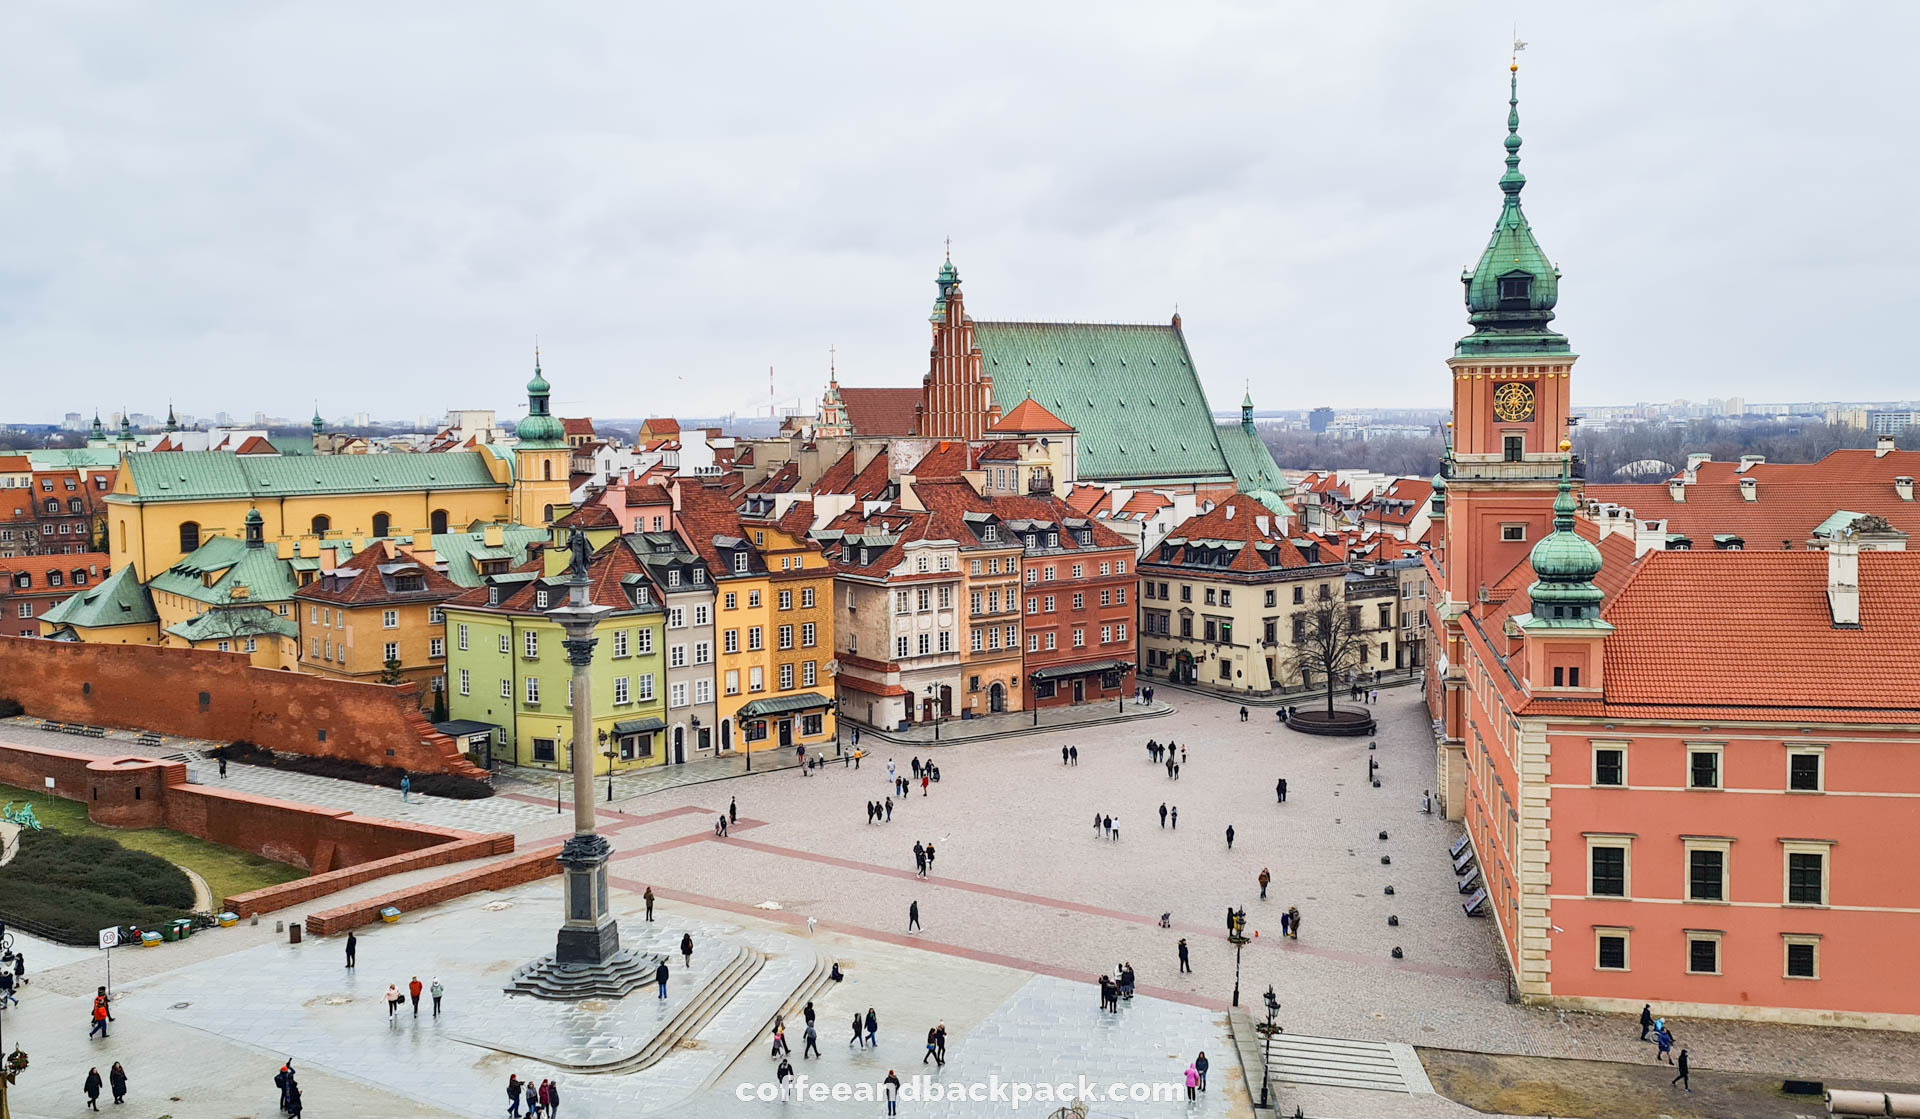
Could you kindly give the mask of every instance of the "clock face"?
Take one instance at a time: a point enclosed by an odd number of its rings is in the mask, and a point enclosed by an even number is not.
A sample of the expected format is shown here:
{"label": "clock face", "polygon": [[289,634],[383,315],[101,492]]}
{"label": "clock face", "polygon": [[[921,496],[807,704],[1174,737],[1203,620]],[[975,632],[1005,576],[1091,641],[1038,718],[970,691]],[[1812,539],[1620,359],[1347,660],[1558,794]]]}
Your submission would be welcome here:
{"label": "clock face", "polygon": [[1493,392],[1493,409],[1496,419],[1505,422],[1517,422],[1530,420],[1534,415],[1535,393],[1532,384],[1520,382],[1509,382],[1497,385]]}

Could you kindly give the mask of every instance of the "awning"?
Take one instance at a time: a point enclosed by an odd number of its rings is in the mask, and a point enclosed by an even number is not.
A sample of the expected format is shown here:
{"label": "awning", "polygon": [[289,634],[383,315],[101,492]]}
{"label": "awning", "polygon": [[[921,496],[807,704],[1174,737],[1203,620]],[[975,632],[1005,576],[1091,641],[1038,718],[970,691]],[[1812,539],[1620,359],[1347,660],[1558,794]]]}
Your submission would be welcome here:
{"label": "awning", "polygon": [[613,732],[619,735],[628,735],[650,733],[661,731],[665,729],[665,724],[663,720],[657,717],[645,718],[621,721],[614,723]]}
{"label": "awning", "polygon": [[897,684],[886,684],[874,682],[850,675],[842,674],[835,679],[839,687],[860,691],[867,694],[886,697],[906,696],[910,694],[906,688]]}
{"label": "awning", "polygon": [[825,708],[831,701],[825,696],[812,692],[805,692],[792,695],[767,698],[750,702],[738,709],[737,719],[747,720],[771,717],[807,710]]}
{"label": "awning", "polygon": [[453,738],[462,738],[483,733],[490,734],[496,729],[494,724],[473,720],[451,720],[432,724],[435,729]]}
{"label": "awning", "polygon": [[1032,673],[1031,677],[1042,680],[1056,679],[1087,674],[1110,672],[1123,672],[1132,669],[1131,663],[1115,659],[1107,659],[1072,665],[1061,665],[1044,667]]}

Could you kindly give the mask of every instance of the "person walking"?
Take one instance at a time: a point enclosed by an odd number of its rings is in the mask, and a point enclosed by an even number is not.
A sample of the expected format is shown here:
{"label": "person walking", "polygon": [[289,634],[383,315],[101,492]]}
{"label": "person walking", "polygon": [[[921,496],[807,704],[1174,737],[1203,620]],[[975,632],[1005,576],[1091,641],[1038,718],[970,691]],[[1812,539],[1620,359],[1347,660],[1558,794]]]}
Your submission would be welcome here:
{"label": "person walking", "polygon": [[1163,829],[1167,826],[1168,814],[1168,807],[1164,801],[1159,808],[1160,825]]}
{"label": "person walking", "polygon": [[910,902],[908,932],[914,931],[920,928],[920,920],[917,899]]}
{"label": "person walking", "polygon": [[654,913],[655,895],[650,885],[646,889],[643,895],[643,899],[645,904],[645,920],[651,923],[654,919]]}
{"label": "person walking", "polygon": [[897,1103],[900,1092],[901,1083],[894,1070],[890,1069],[882,1084],[883,1092],[887,1106],[887,1116],[897,1116]]}
{"label": "person walking", "polygon": [[1656,1063],[1672,1063],[1672,1037],[1670,1032],[1662,1025],[1655,1031],[1655,1039],[1658,1047],[1656,1057]]}
{"label": "person walking", "polygon": [[926,855],[928,876],[930,876],[935,862],[936,854],[934,843],[931,840],[926,843]]}
{"label": "person walking", "polygon": [[1078,751],[1077,744],[1070,746],[1069,751],[1072,765],[1077,766],[1078,762]]}
{"label": "person walking", "polygon": [[423,989],[423,985],[416,975],[411,978],[408,989],[411,999],[413,1017],[417,1018],[420,1000]]}
{"label": "person walking", "polygon": [[538,1086],[530,1079],[523,1083],[523,1090],[529,1119],[538,1119],[541,1109],[541,1104]]}
{"label": "person walking", "polygon": [[1188,1103],[1196,1101],[1196,1092],[1199,1081],[1198,1070],[1190,1063],[1184,1074],[1184,1080]]}
{"label": "person walking", "polygon": [[1235,835],[1235,830],[1231,824],[1228,824],[1225,834],[1227,849],[1231,851]]}
{"label": "person walking", "polygon": [[669,969],[664,957],[656,968],[655,979],[658,989],[658,999],[664,1001],[667,997],[667,987],[669,976]]}
{"label": "person walking", "polygon": [[1176,805],[1170,811],[1170,826],[1173,830],[1177,830],[1178,810]]}
{"label": "person walking", "polygon": [[1276,782],[1275,790],[1276,792],[1276,802],[1280,803],[1284,802],[1284,796],[1282,791],[1284,787],[1284,781],[1283,779]]}
{"label": "person walking", "polygon": [[1190,965],[1189,948],[1185,938],[1181,938],[1178,943],[1179,972],[1184,973],[1191,973],[1192,969]]}
{"label": "person walking", "polygon": [[867,1035],[867,1045],[877,1048],[877,1031],[878,1019],[874,1008],[870,1006],[865,1014],[865,1024]]}
{"label": "person walking", "polygon": [[737,823],[738,816],[737,811],[737,799],[731,796],[729,802],[728,815],[730,824]]}
{"label": "person walking", "polygon": [[923,1065],[936,1058],[937,1053],[936,1040],[936,1031],[930,1027],[927,1036],[925,1046],[925,1053],[923,1057]]}
{"label": "person walking", "polygon": [[1260,889],[1260,899],[1266,900],[1269,885],[1271,881],[1271,876],[1270,871],[1264,866],[1258,877],[1258,881]]}
{"label": "person walking", "polygon": [[297,1084],[292,1084],[289,1089],[286,1109],[287,1119],[299,1119],[303,1114],[304,1105],[301,1090]]}
{"label": "person walking", "polygon": [[516,1074],[511,1074],[506,1088],[508,1102],[508,1113],[509,1119],[518,1119],[521,1105],[521,1084]]}
{"label": "person walking", "polygon": [[896,768],[894,760],[890,757],[887,764],[887,771],[890,784],[897,785]]}
{"label": "person walking", "polygon": [[922,842],[916,841],[913,849],[916,863],[916,876],[924,879],[927,875],[927,870],[925,848]]}
{"label": "person walking", "polygon": [[1247,708],[1244,705],[1239,708],[1239,721],[1243,722],[1247,722],[1249,717]]}
{"label": "person walking", "polygon": [[815,1023],[816,1017],[816,1012],[810,999],[803,1008],[803,1016],[807,1025],[811,1026]]}
{"label": "person walking", "polygon": [[930,775],[923,774],[920,779],[923,792],[923,797],[929,795]]}
{"label": "person walking", "polygon": [[808,1056],[819,1057],[821,1053],[817,1043],[817,1030],[810,1019],[805,1026],[804,1037],[803,1059]]}
{"label": "person walking", "polygon": [[1093,824],[1096,837],[1103,835],[1103,822],[1104,818],[1102,813],[1096,811]]}
{"label": "person walking", "polygon": [[884,803],[884,818],[883,822],[890,822],[893,805],[893,801],[891,797],[887,797]]}
{"label": "person walking", "polygon": [[1677,1062],[1677,1074],[1670,1083],[1682,1086],[1686,1091],[1691,1092],[1689,1073],[1689,1055],[1686,1049],[1682,1047]]}
{"label": "person walking", "polygon": [[350,930],[345,947],[345,968],[351,970],[356,967],[357,945],[357,936]]}
{"label": "person walking", "polygon": [[853,1047],[857,1042],[864,1050],[862,1023],[862,1015],[856,1010],[853,1015],[852,1024],[852,1035],[849,1041],[849,1046]]}
{"label": "person walking", "polygon": [[11,971],[0,969],[0,1007],[10,1004],[18,1007],[19,1001],[15,993],[15,982]]}
{"label": "person walking", "polygon": [[1284,778],[1280,778],[1277,784],[1278,798],[1281,803],[1286,803],[1288,792],[1288,781]]}
{"label": "person walking", "polygon": [[1641,1012],[1639,1020],[1640,1028],[1640,1041],[1645,1042],[1649,1040],[1649,1033],[1653,1026],[1654,1020],[1649,1004],[1645,1004]]}
{"label": "person walking", "polygon": [[390,1023],[397,1013],[397,1007],[404,999],[396,985],[390,984],[386,993],[386,998],[389,1011]]}
{"label": "person walking", "polygon": [[1067,746],[1063,745],[1060,750],[1063,766],[1069,765],[1069,751]]}
{"label": "person walking", "polygon": [[943,1066],[947,1048],[947,1029],[943,1020],[939,1020],[936,1026],[936,1051],[938,1063]]}
{"label": "person walking", "polygon": [[290,1100],[295,1088],[295,1074],[291,1064],[292,1059],[288,1058],[278,1070],[273,1082],[280,1093],[279,1108],[284,1112],[290,1110]]}
{"label": "person walking", "polygon": [[543,1081],[543,1094],[549,1118],[557,1116],[560,1099],[560,1090],[556,1082],[550,1081]]}
{"label": "person walking", "polygon": [[90,1069],[83,1083],[83,1090],[87,1098],[87,1109],[98,1111],[97,1101],[102,1088],[103,1081],[97,1067]]}
{"label": "person walking", "polygon": [[216,752],[218,775],[223,781],[227,776],[227,758],[224,749]]}
{"label": "person walking", "polygon": [[109,1086],[113,1097],[113,1103],[117,1105],[122,1104],[127,1091],[128,1079],[126,1072],[120,1063],[116,1061],[111,1067],[108,1077]]}
{"label": "person walking", "polygon": [[432,1003],[432,1016],[437,1019],[440,1015],[442,998],[444,994],[444,987],[436,976],[432,981],[429,990]]}
{"label": "person walking", "polygon": [[400,786],[403,796],[403,803],[410,802],[410,798],[411,784],[409,775],[403,774],[401,779]]}
{"label": "person walking", "polygon": [[1290,916],[1286,913],[1281,914],[1281,922],[1282,938],[1287,937],[1290,930]]}
{"label": "person walking", "polygon": [[1198,1087],[1201,1092],[1206,1091],[1206,1078],[1210,1063],[1202,1050],[1193,1063],[1198,1076]]}
{"label": "person walking", "polygon": [[680,944],[680,951],[684,959],[684,966],[690,968],[693,949],[693,943],[690,932],[684,932]]}
{"label": "person walking", "polygon": [[97,999],[91,1012],[92,1024],[89,1035],[89,1039],[96,1034],[102,1038],[108,1037],[108,1013],[104,1003]]}
{"label": "person walking", "polygon": [[1103,817],[1103,827],[1109,838],[1111,838],[1112,822],[1111,815]]}
{"label": "person walking", "polygon": [[1287,914],[1290,926],[1289,937],[1297,941],[1301,923],[1300,913],[1297,907],[1289,907]]}

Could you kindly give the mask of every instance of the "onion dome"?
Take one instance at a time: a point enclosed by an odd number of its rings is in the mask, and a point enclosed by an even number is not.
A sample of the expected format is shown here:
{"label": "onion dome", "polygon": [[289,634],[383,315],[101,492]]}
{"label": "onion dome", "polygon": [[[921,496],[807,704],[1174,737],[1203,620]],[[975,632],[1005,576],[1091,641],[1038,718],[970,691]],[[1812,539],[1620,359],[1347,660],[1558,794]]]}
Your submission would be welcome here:
{"label": "onion dome", "polygon": [[536,448],[558,447],[566,445],[564,425],[550,413],[549,402],[551,388],[541,371],[537,348],[534,375],[527,385],[530,413],[516,425],[515,432],[520,448]]}
{"label": "onion dome", "polygon": [[[1534,618],[1548,620],[1595,620],[1605,594],[1592,581],[1604,564],[1598,547],[1574,530],[1575,501],[1571,494],[1570,457],[1563,465],[1558,495],[1554,503],[1554,531],[1534,545],[1529,562],[1537,578],[1529,589]],[[1562,440],[1562,453],[1570,451],[1570,443]]]}

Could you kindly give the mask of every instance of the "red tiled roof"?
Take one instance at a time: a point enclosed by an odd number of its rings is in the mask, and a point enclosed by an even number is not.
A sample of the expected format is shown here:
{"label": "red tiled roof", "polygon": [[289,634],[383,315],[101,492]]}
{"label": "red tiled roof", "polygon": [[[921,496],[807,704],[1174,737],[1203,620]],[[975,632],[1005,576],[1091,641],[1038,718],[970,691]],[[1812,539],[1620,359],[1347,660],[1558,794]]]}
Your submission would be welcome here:
{"label": "red tiled roof", "polygon": [[[1737,461],[1711,460],[1699,464],[1695,470],[1696,485],[1733,484],[1741,477],[1752,477],[1765,482],[1880,482],[1890,484],[1894,477],[1920,477],[1920,450],[1894,450],[1881,456],[1872,448],[1834,450],[1814,463],[1753,463],[1742,473]],[[1683,478],[1685,470],[1676,470],[1671,478]]]}
{"label": "red tiled roof", "polygon": [[1859,555],[1860,627],[1835,628],[1827,599],[1827,556],[1808,551],[1656,551],[1648,554],[1602,615],[1617,628],[1605,641],[1605,705],[1690,706],[1785,711],[1788,720],[1800,709],[1870,713],[1873,721],[1920,722],[1920,660],[1911,655],[1920,645],[1920,552],[1866,552]]}
{"label": "red tiled roof", "polygon": [[987,444],[980,452],[977,460],[981,462],[995,461],[1018,460],[1022,454],[1020,443],[1014,440],[1000,440]]}
{"label": "red tiled roof", "polygon": [[856,460],[854,452],[850,450],[834,462],[813,485],[810,492],[817,494],[850,494],[860,500],[877,500],[884,495],[890,484],[888,447],[883,446],[866,465],[856,473],[854,467]]}
{"label": "red tiled roof", "polygon": [[[1247,496],[1236,494],[1226,498],[1211,510],[1189,518],[1173,529],[1169,538],[1183,538],[1189,542],[1206,541],[1239,542],[1248,546],[1238,549],[1224,570],[1247,572],[1264,572],[1276,567],[1309,567],[1309,561],[1291,541],[1281,526],[1282,518],[1277,517],[1263,504]],[[1273,545],[1274,550],[1267,553],[1276,557],[1276,564],[1262,558],[1262,551],[1251,546],[1256,543]],[[1150,556],[1147,562],[1160,563],[1166,562]],[[1222,569],[1209,565],[1210,570]]]}
{"label": "red tiled roof", "polygon": [[840,394],[854,432],[864,435],[913,435],[917,426],[917,410],[924,399],[920,388],[863,388],[841,387]]}
{"label": "red tiled roof", "polygon": [[619,516],[600,499],[605,495],[601,495],[594,500],[574,509],[553,522],[555,527],[591,529],[592,528],[618,528],[622,525]]}
{"label": "red tiled roof", "polygon": [[265,439],[259,436],[251,436],[232,452],[243,455],[258,454],[277,455],[281,452]]}
{"label": "red tiled roof", "polygon": [[580,435],[593,436],[595,432],[593,421],[589,418],[563,418],[561,422],[565,435],[569,437]]}
{"label": "red tiled roof", "polygon": [[788,462],[763,479],[748,488],[748,492],[759,494],[780,494],[793,492],[799,484],[799,466],[793,462]]}
{"label": "red tiled roof", "polygon": [[[1372,504],[1364,515],[1364,520],[1372,523],[1403,526],[1409,525],[1431,500],[1433,487],[1429,481],[1403,478],[1394,480],[1372,497]],[[1397,505],[1401,502],[1410,502],[1410,505]]]}
{"label": "red tiled roof", "polygon": [[[965,512],[989,512],[1003,520],[1033,520],[1060,523],[1070,519],[1085,519],[1084,515],[1057,498],[1029,496],[989,496],[980,494],[965,482],[938,482],[915,486],[916,493],[927,508],[941,516],[959,518]],[[1133,548],[1132,544],[1104,523],[1088,519],[1093,549]],[[1060,546],[1067,550],[1080,550],[1069,532],[1060,535]]]}
{"label": "red tiled roof", "polygon": [[[628,576],[646,574],[633,552],[621,539],[615,539],[593,556],[588,565],[589,582],[588,597],[591,603],[628,611],[635,609],[625,581]],[[538,578],[523,582],[503,584],[501,601],[496,608],[504,612],[523,613],[545,613],[536,606],[535,589],[545,581]],[[452,601],[452,605],[488,607],[489,586],[484,584],[465,591]],[[543,572],[545,562],[537,556],[514,570],[518,572]],[[552,593],[549,599],[551,608],[562,604],[560,593]]]}
{"label": "red tiled roof", "polygon": [[[449,600],[463,593],[463,589],[427,563],[422,563],[392,541],[374,541],[329,572],[319,573],[313,583],[293,591],[296,598],[347,605],[372,604],[400,601],[436,602]],[[422,589],[417,591],[389,590],[378,568],[390,564],[408,564],[412,569],[404,573],[423,577]]]}
{"label": "red tiled roof", "polygon": [[1110,496],[1109,492],[1105,487],[1087,483],[1077,483],[1067,498],[1065,503],[1079,515],[1090,516],[1097,509],[1107,504]]}
{"label": "red tiled roof", "polygon": [[654,505],[670,505],[672,500],[671,494],[662,486],[649,484],[628,484],[623,489],[625,507],[629,508]]}
{"label": "red tiled roof", "polygon": [[1731,534],[1741,537],[1747,550],[1780,550],[1784,540],[1795,550],[1805,549],[1812,529],[1840,510],[1883,516],[1897,529],[1920,538],[1920,501],[1902,501],[1891,482],[1778,482],[1760,478],[1752,501],[1745,500],[1740,484],[1697,484],[1685,487],[1685,501],[1673,501],[1666,483],[1588,485],[1581,495],[1586,502],[1613,503],[1632,510],[1639,521],[1665,520],[1667,532],[1688,536],[1697,547],[1709,546],[1714,535]]}
{"label": "red tiled roof", "polygon": [[[1629,533],[1613,533],[1601,539],[1598,529],[1587,521],[1575,520],[1575,533],[1598,545],[1602,556],[1602,568],[1593,581],[1604,594],[1603,604],[1611,603],[1636,570],[1635,546]],[[1502,627],[1506,617],[1528,613],[1531,609],[1529,589],[1536,578],[1528,558],[1524,557],[1488,589],[1489,605],[1474,607],[1482,618],[1484,627],[1490,634]]]}
{"label": "red tiled roof", "polygon": [[795,501],[775,522],[780,530],[797,539],[804,539],[810,531],[814,515],[812,501]]}
{"label": "red tiled roof", "polygon": [[1041,434],[1072,433],[1077,430],[1028,396],[987,430],[1000,433]]}
{"label": "red tiled roof", "polygon": [[680,433],[681,429],[676,419],[668,417],[653,417],[644,421],[642,428],[651,434],[658,435]]}
{"label": "red tiled roof", "polygon": [[[111,573],[109,554],[96,552],[6,557],[0,560],[0,595],[56,589],[68,594],[77,587],[71,584],[58,588],[48,588],[46,573],[56,571],[61,572],[65,583],[75,570],[85,570],[89,581],[79,589],[96,585]],[[30,588],[14,588],[12,576],[22,573],[28,574],[32,584]]]}
{"label": "red tiled roof", "polygon": [[0,454],[0,472],[9,473],[26,473],[31,471],[31,463],[28,456]]}
{"label": "red tiled roof", "polygon": [[934,445],[913,468],[912,472],[917,479],[958,479],[971,467],[969,446],[965,441],[943,440]]}

